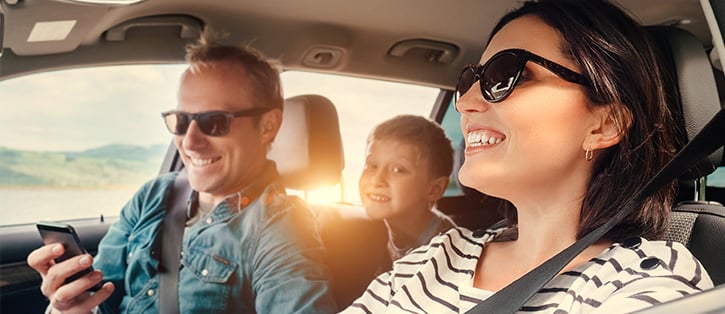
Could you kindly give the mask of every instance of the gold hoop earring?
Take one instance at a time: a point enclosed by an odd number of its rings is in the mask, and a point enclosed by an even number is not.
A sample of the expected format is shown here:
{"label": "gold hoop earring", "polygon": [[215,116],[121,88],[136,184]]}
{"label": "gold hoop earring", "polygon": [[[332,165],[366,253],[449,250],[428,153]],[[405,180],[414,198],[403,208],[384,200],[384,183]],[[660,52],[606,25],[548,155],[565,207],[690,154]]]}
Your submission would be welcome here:
{"label": "gold hoop earring", "polygon": [[593,152],[590,148],[590,145],[588,145],[586,150],[585,153],[585,160],[587,161],[591,161],[593,158]]}

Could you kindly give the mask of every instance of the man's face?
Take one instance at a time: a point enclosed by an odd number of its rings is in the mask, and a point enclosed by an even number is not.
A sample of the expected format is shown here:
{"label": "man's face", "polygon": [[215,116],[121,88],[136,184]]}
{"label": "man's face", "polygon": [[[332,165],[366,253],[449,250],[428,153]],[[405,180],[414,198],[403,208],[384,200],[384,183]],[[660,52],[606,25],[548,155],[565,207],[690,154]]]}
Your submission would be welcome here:
{"label": "man's face", "polygon": [[[210,194],[216,198],[221,198],[238,191],[251,182],[261,169],[266,158],[267,146],[274,136],[269,134],[268,115],[281,114],[278,110],[273,110],[261,116],[261,121],[258,125],[252,117],[240,117],[231,119],[229,132],[222,136],[212,136],[204,134],[200,129],[197,121],[191,121],[186,134],[174,136],[174,142],[188,171],[190,184],[197,191]],[[187,70],[182,76],[178,97],[178,110],[190,113],[198,113],[208,111],[223,111],[234,112],[262,106],[253,102],[250,85],[243,66],[227,62],[218,62],[198,67],[195,71]]]}

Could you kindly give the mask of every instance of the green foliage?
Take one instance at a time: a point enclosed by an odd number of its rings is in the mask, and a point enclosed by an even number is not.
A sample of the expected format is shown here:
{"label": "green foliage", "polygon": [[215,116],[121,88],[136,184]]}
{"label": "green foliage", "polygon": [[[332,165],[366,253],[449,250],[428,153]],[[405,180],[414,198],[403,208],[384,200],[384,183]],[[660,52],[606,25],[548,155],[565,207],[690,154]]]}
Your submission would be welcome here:
{"label": "green foliage", "polygon": [[159,166],[166,151],[166,145],[156,145],[149,147],[113,144],[80,152],[23,151],[0,147],[0,187],[44,187],[95,188],[130,186],[135,187],[152,178],[158,173]]}

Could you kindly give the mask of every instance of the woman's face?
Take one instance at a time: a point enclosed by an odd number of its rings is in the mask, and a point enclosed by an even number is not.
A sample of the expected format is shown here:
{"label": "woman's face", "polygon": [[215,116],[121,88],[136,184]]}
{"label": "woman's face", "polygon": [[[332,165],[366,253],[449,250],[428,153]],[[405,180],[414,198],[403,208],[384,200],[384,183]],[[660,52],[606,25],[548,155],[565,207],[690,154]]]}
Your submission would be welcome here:
{"label": "woman's face", "polygon": [[[461,97],[456,106],[462,114],[461,127],[466,140],[465,161],[459,173],[461,182],[482,192],[511,200],[521,196],[529,197],[539,193],[546,196],[558,189],[568,193],[583,193],[590,171],[584,156],[586,145],[586,136],[596,119],[594,115],[588,108],[583,86],[565,80],[536,63],[527,62],[521,78],[510,95],[501,102],[489,103],[482,96],[478,81]],[[516,48],[527,50],[579,73],[580,69],[561,52],[561,39],[559,33],[535,16],[524,16],[510,22],[495,35],[481,57],[480,64],[484,63],[493,55],[501,50]]]}

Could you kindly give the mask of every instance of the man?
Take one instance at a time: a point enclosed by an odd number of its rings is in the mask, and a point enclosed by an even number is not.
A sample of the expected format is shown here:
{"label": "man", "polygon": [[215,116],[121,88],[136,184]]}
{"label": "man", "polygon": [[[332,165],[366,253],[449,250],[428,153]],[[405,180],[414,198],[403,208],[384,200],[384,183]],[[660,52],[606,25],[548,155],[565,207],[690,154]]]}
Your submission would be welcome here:
{"label": "man", "polygon": [[[250,49],[202,42],[187,49],[188,68],[182,75],[178,96],[178,109],[163,113],[167,127],[175,135],[174,141],[188,173],[188,180],[194,191],[191,196],[191,207],[182,242],[179,276],[179,312],[184,313],[209,313],[224,312],[247,313],[323,313],[337,311],[330,290],[330,274],[322,262],[324,250],[319,238],[314,217],[300,200],[286,195],[273,162],[265,158],[281,124],[283,101],[278,71],[258,53]],[[120,220],[112,226],[99,245],[99,252],[95,259],[86,254],[55,265],[52,260],[63,253],[63,245],[53,244],[39,248],[28,256],[28,263],[43,276],[41,291],[50,301],[49,312],[87,313],[91,311],[140,313],[158,311],[159,290],[158,259],[151,251],[166,209],[168,191],[173,186],[177,173],[169,173],[161,176],[143,186],[121,212]],[[63,286],[64,279],[92,264],[96,271]],[[105,282],[100,290],[92,294],[84,291],[100,281]]]}

